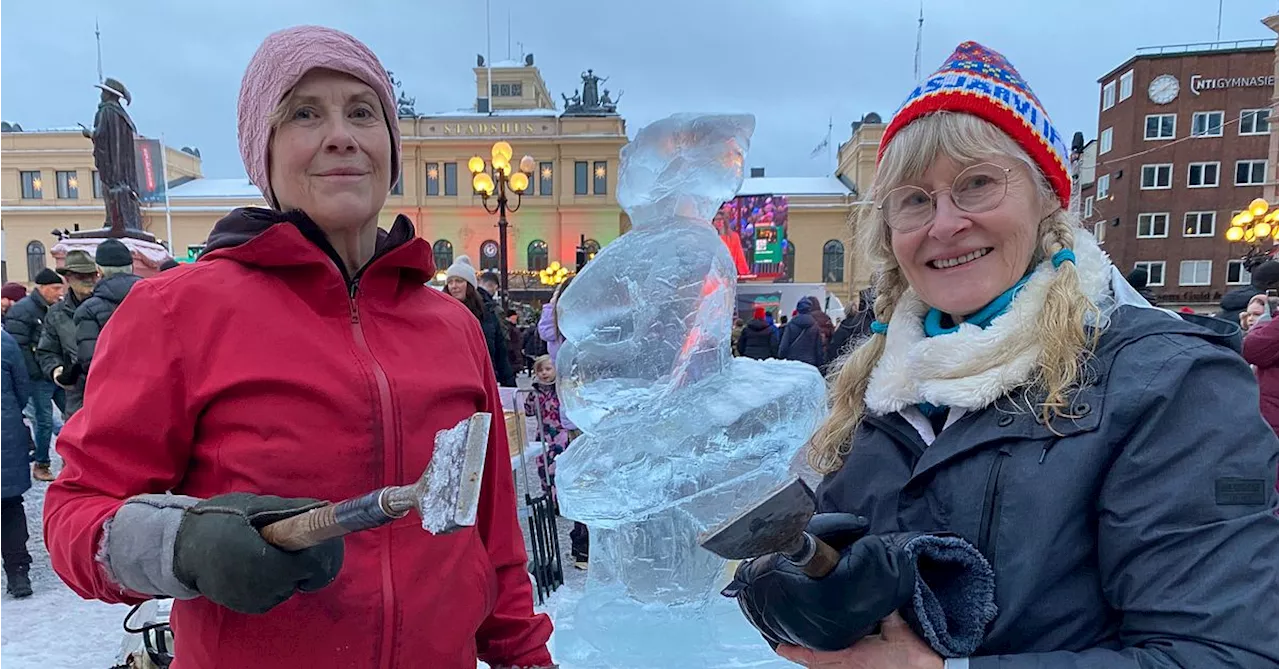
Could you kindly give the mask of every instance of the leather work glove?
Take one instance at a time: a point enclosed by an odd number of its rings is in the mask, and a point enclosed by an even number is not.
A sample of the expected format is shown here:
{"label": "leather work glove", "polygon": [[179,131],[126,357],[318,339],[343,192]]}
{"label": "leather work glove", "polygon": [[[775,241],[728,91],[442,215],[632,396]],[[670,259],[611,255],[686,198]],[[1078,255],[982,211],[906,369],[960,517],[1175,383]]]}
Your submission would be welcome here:
{"label": "leather work glove", "polygon": [[781,643],[825,651],[844,650],[875,630],[880,621],[911,598],[915,582],[914,562],[903,562],[903,555],[878,536],[864,536],[868,528],[866,519],[852,514],[831,513],[814,515],[807,530],[840,552],[841,558],[834,570],[822,579],[813,579],[779,554],[771,554],[740,564],[732,581],[722,594],[736,597],[746,617],[775,649]]}
{"label": "leather work glove", "polygon": [[229,493],[204,500],[187,509],[177,531],[172,572],[183,584],[216,603],[239,613],[261,614],[286,601],[297,591],[308,592],[323,588],[335,579],[343,564],[344,548],[343,538],[331,539],[317,546],[294,552],[288,552],[272,546],[258,532],[264,526],[324,505],[321,500],[257,495],[247,493]]}

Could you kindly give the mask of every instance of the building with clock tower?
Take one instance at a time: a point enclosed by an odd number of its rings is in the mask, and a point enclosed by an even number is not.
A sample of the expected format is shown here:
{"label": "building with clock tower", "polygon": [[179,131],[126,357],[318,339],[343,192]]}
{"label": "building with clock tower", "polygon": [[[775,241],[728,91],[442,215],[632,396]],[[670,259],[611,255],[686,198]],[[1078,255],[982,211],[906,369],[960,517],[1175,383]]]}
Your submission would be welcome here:
{"label": "building with clock tower", "polygon": [[1276,39],[1145,48],[1098,80],[1100,87],[1097,157],[1093,187],[1083,203],[1084,218],[1122,272],[1141,267],[1148,270],[1151,290],[1167,305],[1206,308],[1216,304],[1224,292],[1250,279],[1240,260],[1246,245],[1229,243],[1223,235],[1234,214],[1275,186],[1269,144],[1277,126],[1272,98],[1276,87]]}

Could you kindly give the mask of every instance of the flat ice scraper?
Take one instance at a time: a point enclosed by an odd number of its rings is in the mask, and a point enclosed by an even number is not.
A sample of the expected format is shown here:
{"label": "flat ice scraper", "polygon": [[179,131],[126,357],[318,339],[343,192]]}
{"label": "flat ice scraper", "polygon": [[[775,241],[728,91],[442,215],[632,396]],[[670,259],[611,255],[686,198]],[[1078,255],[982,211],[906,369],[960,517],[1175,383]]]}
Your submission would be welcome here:
{"label": "flat ice scraper", "polygon": [[481,412],[468,417],[451,429],[439,431],[435,438],[435,450],[428,466],[419,480],[411,485],[385,487],[362,496],[323,506],[268,525],[260,533],[270,543],[287,551],[297,551],[336,537],[380,526],[405,516],[414,509],[421,517],[424,530],[437,534],[446,534],[463,527],[474,526],[475,522],[492,419],[492,414]]}
{"label": "flat ice scraper", "polygon": [[764,499],[721,524],[699,535],[699,545],[717,555],[730,560],[740,560],[778,553],[801,569],[811,578],[821,578],[830,573],[840,559],[839,553],[822,541],[804,530],[817,509],[814,494],[805,482],[798,477],[770,492]]}

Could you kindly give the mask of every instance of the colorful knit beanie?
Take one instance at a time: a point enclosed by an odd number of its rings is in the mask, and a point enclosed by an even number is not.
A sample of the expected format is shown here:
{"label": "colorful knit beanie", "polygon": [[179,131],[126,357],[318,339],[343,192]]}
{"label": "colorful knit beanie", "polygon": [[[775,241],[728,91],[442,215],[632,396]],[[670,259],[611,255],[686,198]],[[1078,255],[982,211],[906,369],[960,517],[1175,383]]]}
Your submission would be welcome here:
{"label": "colorful knit beanie", "polygon": [[894,115],[884,133],[879,146],[877,164],[898,131],[919,118],[940,111],[972,114],[995,125],[1017,142],[1037,164],[1065,208],[1069,206],[1071,189],[1067,147],[1037,98],[1013,66],[1002,55],[975,42],[968,41],[959,45],[939,70],[913,90],[905,102]]}

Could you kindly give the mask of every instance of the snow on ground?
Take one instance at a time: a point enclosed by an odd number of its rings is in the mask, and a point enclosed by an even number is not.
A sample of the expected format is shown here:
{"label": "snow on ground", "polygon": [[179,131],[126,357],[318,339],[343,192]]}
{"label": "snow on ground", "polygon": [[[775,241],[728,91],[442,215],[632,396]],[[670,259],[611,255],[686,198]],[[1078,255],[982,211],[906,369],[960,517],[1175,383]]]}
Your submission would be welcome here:
{"label": "snow on ground", "polygon": [[[51,569],[42,534],[42,510],[47,483],[33,482],[33,487],[24,496],[29,534],[28,549],[33,559],[30,572],[34,595],[19,601],[6,593],[0,601],[0,663],[6,669],[106,669],[117,664],[123,638],[122,622],[130,607],[83,600],[68,588]],[[55,456],[55,471],[61,467],[61,460]]]}

